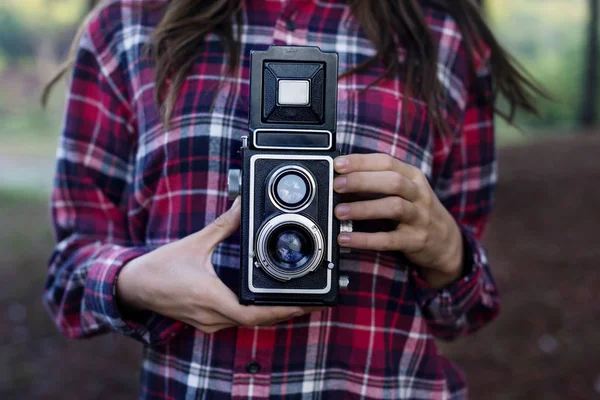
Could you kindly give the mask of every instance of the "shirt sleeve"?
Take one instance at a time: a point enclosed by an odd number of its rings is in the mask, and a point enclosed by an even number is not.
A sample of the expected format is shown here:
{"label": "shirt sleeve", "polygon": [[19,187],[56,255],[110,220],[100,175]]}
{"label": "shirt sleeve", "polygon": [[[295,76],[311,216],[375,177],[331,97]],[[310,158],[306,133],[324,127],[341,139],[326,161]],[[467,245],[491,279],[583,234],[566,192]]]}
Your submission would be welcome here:
{"label": "shirt sleeve", "polygon": [[66,112],[57,155],[57,163],[51,204],[52,218],[57,244],[51,257],[43,299],[45,306],[59,329],[65,336],[72,338],[84,338],[111,331],[115,331],[148,344],[160,343],[175,335],[184,324],[151,312],[144,312],[125,318],[118,306],[116,295],[116,282],[120,271],[129,261],[149,251],[144,246],[133,242],[128,232],[127,204],[130,196],[136,143],[135,118],[126,99],[126,82],[124,74],[120,73],[117,59],[111,56],[109,46],[103,49],[93,44],[106,26],[96,19],[92,21],[82,39],[77,53],[66,106]]}
{"label": "shirt sleeve", "polygon": [[417,290],[417,297],[424,315],[434,336],[444,339],[452,339],[475,331],[496,317],[499,312],[499,300],[497,286],[492,276],[486,252],[480,241],[487,221],[492,209],[497,177],[497,169],[494,136],[494,110],[492,86],[492,78],[489,70],[479,70],[471,86],[461,127],[453,139],[448,158],[434,186],[434,190],[443,204],[455,218],[462,233],[464,246],[464,274],[459,280],[440,290],[434,290],[420,277],[418,268],[413,269],[412,274]]}

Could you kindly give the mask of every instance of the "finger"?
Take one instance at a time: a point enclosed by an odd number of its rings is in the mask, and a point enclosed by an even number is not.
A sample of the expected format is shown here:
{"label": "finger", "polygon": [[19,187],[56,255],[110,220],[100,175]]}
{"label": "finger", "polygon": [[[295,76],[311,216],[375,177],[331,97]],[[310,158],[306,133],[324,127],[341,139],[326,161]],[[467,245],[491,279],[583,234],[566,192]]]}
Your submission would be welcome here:
{"label": "finger", "polygon": [[237,296],[223,283],[219,281],[214,284],[212,290],[215,292],[209,297],[217,300],[210,305],[214,310],[233,321],[238,325],[249,326],[257,326],[265,322],[291,318],[297,315],[302,315],[304,312],[301,307],[288,307],[280,306],[276,307],[256,306],[248,306],[240,305]]}
{"label": "finger", "polygon": [[198,310],[194,317],[197,323],[208,326],[227,324],[236,325],[237,322],[223,314],[213,309],[205,308]]}
{"label": "finger", "polygon": [[356,249],[380,251],[398,251],[404,249],[404,244],[401,237],[394,232],[383,232],[369,233],[357,232],[340,234],[338,237],[338,243],[342,246]]}
{"label": "finger", "polygon": [[220,325],[209,325],[211,326],[203,325],[192,325],[195,327],[199,330],[207,334],[210,334],[218,332],[218,331],[230,328],[236,326],[235,324],[224,324]]}
{"label": "finger", "polygon": [[376,172],[354,172],[344,175],[336,177],[334,181],[334,189],[339,193],[377,193],[391,195],[396,195],[410,201],[416,201],[419,197],[420,190],[417,184],[399,173],[391,171],[378,171]]}
{"label": "finger", "polygon": [[219,314],[239,325],[243,325],[243,306],[240,305],[237,297],[221,280],[217,279],[208,289],[207,297],[209,300],[206,305],[206,306],[211,308]]}
{"label": "finger", "polygon": [[297,318],[294,316],[286,316],[286,317],[275,320],[270,321],[266,321],[260,322],[261,323],[257,326],[270,326],[285,322],[290,321],[294,318]]}
{"label": "finger", "polygon": [[314,306],[310,307],[303,307],[303,315],[315,313],[320,312],[327,309],[329,307],[321,306]]}
{"label": "finger", "polygon": [[312,306],[310,307],[303,307],[303,310],[305,314],[307,314],[315,312],[319,312],[324,310],[328,308],[324,306]]}
{"label": "finger", "polygon": [[417,175],[419,170],[415,167],[387,154],[379,153],[373,154],[355,154],[343,156],[336,158],[334,163],[336,171],[341,174],[362,171],[366,172],[371,171],[395,171],[413,180]]}
{"label": "finger", "polygon": [[244,326],[250,326],[271,325],[277,322],[285,321],[305,314],[306,313],[301,307],[285,306],[241,306],[243,309],[239,318]]}
{"label": "finger", "polygon": [[237,197],[230,209],[221,215],[214,221],[199,232],[193,235],[198,241],[198,242],[212,250],[225,239],[239,229],[241,216],[241,202],[240,197]]}
{"label": "finger", "polygon": [[426,241],[426,236],[422,230],[413,227],[409,225],[400,225],[398,229],[388,232],[365,233],[363,232],[343,233],[338,236],[338,242],[341,246],[361,249],[379,251],[402,251],[408,253],[419,251],[424,245]]}
{"label": "finger", "polygon": [[276,320],[268,322],[261,324],[263,326],[273,325],[279,323],[291,320],[291,319],[295,318],[308,314],[321,311],[327,307],[320,306],[318,307],[302,307],[302,312],[292,316],[287,316],[281,319]]}
{"label": "finger", "polygon": [[339,204],[335,209],[335,214],[338,219],[343,220],[366,220],[391,219],[407,223],[415,220],[418,215],[417,207],[411,202],[397,196],[390,196],[384,198],[373,200]]}
{"label": "finger", "polygon": [[208,334],[216,332],[223,329],[236,326],[236,324],[229,323],[217,324],[204,324],[197,321],[191,318],[182,317],[177,319],[181,320],[180,321],[190,326],[203,332]]}

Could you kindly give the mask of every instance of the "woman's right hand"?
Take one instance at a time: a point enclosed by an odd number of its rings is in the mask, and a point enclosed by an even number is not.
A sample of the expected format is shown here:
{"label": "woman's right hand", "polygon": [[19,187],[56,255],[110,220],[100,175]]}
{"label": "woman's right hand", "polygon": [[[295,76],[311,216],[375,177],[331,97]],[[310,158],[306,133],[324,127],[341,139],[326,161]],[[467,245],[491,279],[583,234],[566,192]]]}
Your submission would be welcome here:
{"label": "woman's right hand", "polygon": [[166,245],[131,261],[121,270],[117,283],[117,297],[124,308],[135,310],[149,310],[189,324],[206,333],[211,333],[234,326],[251,326],[269,325],[322,309],[321,307],[246,306],[240,305],[237,296],[218,278],[211,261],[213,252],[219,243],[240,227],[240,202],[239,197],[227,212],[202,230],[178,241]]}

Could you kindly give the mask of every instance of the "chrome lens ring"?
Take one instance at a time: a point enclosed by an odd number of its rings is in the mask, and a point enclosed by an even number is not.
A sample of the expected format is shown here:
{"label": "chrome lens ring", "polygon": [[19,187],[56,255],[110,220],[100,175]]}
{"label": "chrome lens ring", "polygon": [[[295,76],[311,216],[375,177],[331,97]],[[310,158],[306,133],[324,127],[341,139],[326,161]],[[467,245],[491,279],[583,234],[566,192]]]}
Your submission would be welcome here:
{"label": "chrome lens ring", "polygon": [[[271,201],[278,209],[286,213],[303,211],[310,205],[314,198],[316,190],[316,182],[312,175],[309,171],[302,167],[294,165],[286,165],[276,170],[272,175],[268,183],[268,194]],[[285,175],[295,175],[302,179],[306,185],[306,194],[300,203],[293,205],[285,204],[277,193],[279,184]]]}
{"label": "chrome lens ring", "polygon": [[[323,258],[324,252],[324,240],[321,231],[317,225],[308,218],[300,215],[290,214],[283,214],[275,217],[266,222],[259,231],[256,242],[256,255],[260,264],[270,276],[281,281],[287,281],[304,276],[313,271],[319,266]],[[269,252],[269,245],[273,233],[281,227],[290,227],[290,229],[301,229],[312,241],[313,249],[313,253],[308,262],[300,268],[294,271],[287,271],[279,267],[272,258]]]}

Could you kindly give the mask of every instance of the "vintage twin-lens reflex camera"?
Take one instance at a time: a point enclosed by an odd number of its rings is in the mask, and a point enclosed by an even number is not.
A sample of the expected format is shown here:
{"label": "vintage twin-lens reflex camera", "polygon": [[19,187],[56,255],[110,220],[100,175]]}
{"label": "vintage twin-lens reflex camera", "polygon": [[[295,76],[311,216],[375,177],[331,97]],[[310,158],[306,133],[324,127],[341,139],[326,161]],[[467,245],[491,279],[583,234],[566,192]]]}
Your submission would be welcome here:
{"label": "vintage twin-lens reflex camera", "polygon": [[240,193],[242,198],[241,257],[239,298],[242,304],[280,305],[337,305],[340,286],[347,286],[348,278],[340,275],[340,249],[336,240],[340,230],[351,231],[351,226],[336,219],[333,211],[339,197],[333,190],[334,158],[340,154],[336,147],[338,55],[334,53],[323,53],[316,47],[272,46],[266,51],[252,51],[251,61],[249,137],[244,137],[241,151],[242,169],[229,171],[229,197],[234,198]]}

